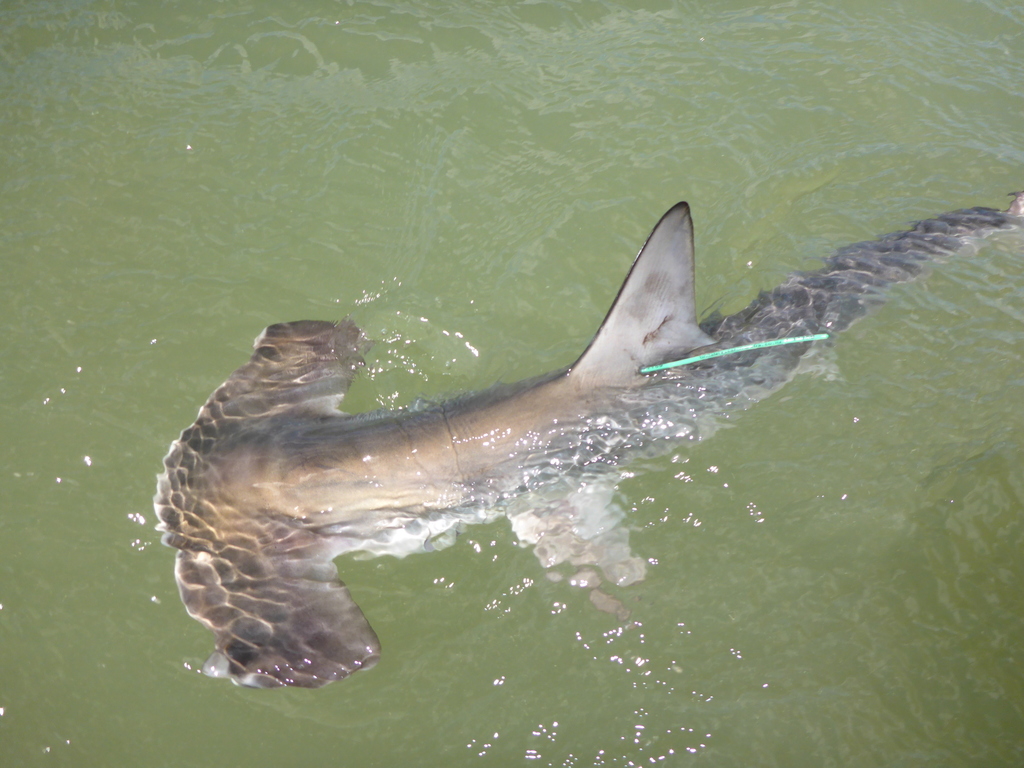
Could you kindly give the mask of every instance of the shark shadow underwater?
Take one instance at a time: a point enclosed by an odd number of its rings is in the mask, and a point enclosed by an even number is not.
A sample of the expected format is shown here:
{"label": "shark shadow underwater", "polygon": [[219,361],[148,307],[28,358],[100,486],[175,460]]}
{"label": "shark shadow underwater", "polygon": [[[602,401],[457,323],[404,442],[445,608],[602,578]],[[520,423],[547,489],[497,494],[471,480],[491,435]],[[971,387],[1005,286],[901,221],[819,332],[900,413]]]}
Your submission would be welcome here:
{"label": "shark shadow underwater", "polygon": [[623,464],[632,457],[657,455],[712,431],[715,416],[750,406],[787,382],[816,341],[755,348],[653,372],[641,370],[679,359],[761,342],[820,334],[836,335],[884,301],[887,286],[916,279],[931,261],[969,250],[972,243],[998,230],[1024,229],[1024,193],[1018,193],[1007,211],[978,207],[946,213],[902,231],[839,249],[818,270],[797,272],[735,314],[697,321],[694,299],[693,232],[688,204],[679,202],[662,217],[640,251],[607,316],[584,353],[573,364],[534,379],[494,387],[445,402],[348,416],[336,409],[363,362],[369,343],[354,322],[303,321],[271,325],[256,338],[252,358],[214,391],[191,426],[169,447],[154,502],[165,544],[177,549],[175,576],[187,612],[214,632],[216,649],[202,670],[252,687],[318,687],[375,665],[381,651],[377,636],[337,574],[334,559],[345,552],[403,555],[441,545],[463,525],[508,516],[519,539],[532,545],[543,565],[599,566],[610,580],[623,585],[644,578],[644,560],[633,556],[612,495]]}

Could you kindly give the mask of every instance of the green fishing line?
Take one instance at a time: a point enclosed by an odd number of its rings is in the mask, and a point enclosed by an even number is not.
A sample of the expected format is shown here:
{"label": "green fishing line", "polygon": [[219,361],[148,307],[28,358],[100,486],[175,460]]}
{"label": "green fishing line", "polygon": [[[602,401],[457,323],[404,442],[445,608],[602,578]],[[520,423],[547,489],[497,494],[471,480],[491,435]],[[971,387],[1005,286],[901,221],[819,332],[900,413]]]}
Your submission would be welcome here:
{"label": "green fishing line", "polygon": [[731,348],[719,350],[688,358],[639,369],[641,374],[645,374],[685,365],[713,358],[735,353],[782,345],[808,342],[830,338],[828,333],[819,333],[817,334],[758,342]]}

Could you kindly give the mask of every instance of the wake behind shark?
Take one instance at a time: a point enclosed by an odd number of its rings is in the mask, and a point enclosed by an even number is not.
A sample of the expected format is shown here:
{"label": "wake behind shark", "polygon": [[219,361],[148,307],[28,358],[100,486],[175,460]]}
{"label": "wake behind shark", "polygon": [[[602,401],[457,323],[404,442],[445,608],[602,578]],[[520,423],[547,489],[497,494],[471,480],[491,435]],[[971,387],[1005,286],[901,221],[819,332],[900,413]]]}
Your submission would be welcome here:
{"label": "wake behind shark", "polygon": [[786,383],[813,344],[806,342],[755,349],[648,374],[640,370],[689,356],[753,343],[816,334],[836,335],[885,300],[885,287],[917,278],[931,261],[959,252],[974,239],[998,230],[1024,227],[1024,192],[1003,212],[987,208],[963,209],[917,223],[912,229],[839,249],[819,270],[796,272],[736,314],[697,321],[694,299],[693,234],[688,204],[679,202],[662,217],[641,250],[596,336],[576,363],[535,379],[504,385],[442,403],[349,416],[337,410],[370,345],[354,322],[301,321],[270,326],[255,340],[255,354],[211,395],[194,423],[170,446],[154,501],[165,543],[178,549],[175,574],[186,611],[214,632],[217,644],[203,671],[251,687],[320,686],[377,663],[380,647],[375,633],[339,578],[333,559],[349,551],[402,555],[431,548],[461,526],[507,515],[520,539],[533,545],[542,564],[598,565],[611,580],[623,585],[643,578],[643,561],[633,556],[611,496],[619,467],[632,457],[661,454],[708,431],[709,417],[749,406]]}

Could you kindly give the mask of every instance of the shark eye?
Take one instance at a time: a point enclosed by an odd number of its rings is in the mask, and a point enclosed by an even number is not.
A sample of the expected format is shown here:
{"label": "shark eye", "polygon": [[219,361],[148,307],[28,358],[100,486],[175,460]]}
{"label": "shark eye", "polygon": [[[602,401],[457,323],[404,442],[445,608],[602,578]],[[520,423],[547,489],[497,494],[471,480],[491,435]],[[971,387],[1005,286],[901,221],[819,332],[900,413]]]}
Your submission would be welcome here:
{"label": "shark eye", "polygon": [[280,362],[283,358],[282,353],[275,347],[266,345],[260,347],[256,350],[256,354],[267,360],[274,362]]}
{"label": "shark eye", "polygon": [[224,648],[225,654],[234,662],[246,669],[257,657],[259,652],[257,648],[238,640],[234,640]]}

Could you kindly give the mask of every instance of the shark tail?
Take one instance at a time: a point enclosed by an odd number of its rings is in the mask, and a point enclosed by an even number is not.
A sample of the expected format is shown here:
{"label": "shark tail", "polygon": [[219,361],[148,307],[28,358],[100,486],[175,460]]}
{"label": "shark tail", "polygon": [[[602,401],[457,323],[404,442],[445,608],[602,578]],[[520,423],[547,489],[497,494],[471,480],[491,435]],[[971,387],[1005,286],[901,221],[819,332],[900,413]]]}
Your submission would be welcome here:
{"label": "shark tail", "polygon": [[[930,264],[953,256],[971,242],[1002,230],[1020,230],[1024,225],[1024,192],[1013,194],[1014,200],[1006,211],[983,207],[961,209],[916,222],[911,228],[842,247],[824,260],[824,266],[819,270],[794,272],[781,284],[757,297],[747,308],[727,317],[708,318],[701,326],[722,344],[733,345],[762,341],[767,338],[823,332],[837,334],[886,301],[889,286],[916,280],[927,272]],[[789,350],[778,354],[799,354],[799,350]]]}

